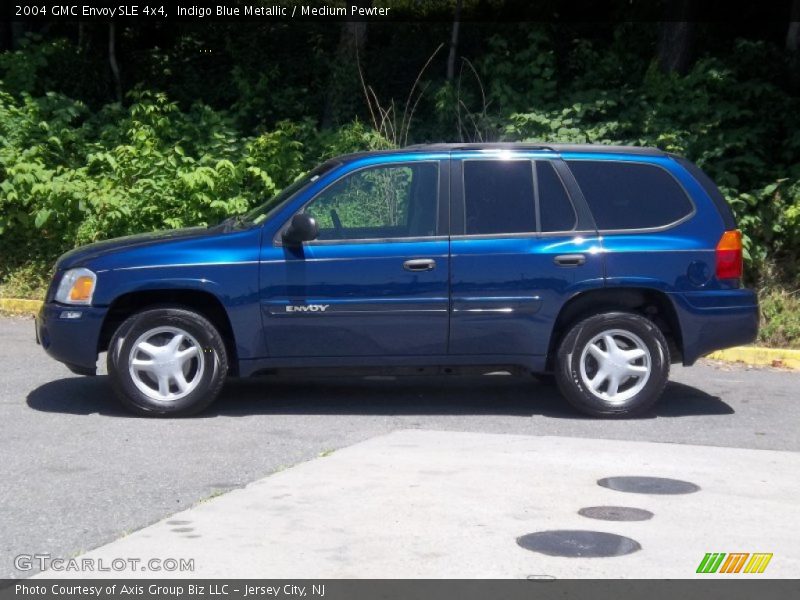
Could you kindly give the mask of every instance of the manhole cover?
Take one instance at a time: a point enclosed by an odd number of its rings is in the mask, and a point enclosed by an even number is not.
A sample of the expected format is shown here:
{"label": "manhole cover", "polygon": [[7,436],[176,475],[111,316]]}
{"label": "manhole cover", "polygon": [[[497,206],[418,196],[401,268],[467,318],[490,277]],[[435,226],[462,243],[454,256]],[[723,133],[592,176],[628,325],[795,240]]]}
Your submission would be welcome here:
{"label": "manhole cover", "polygon": [[588,518],[611,521],[643,521],[653,518],[653,513],[643,509],[615,506],[595,506],[582,508],[577,513]]}
{"label": "manhole cover", "polygon": [[555,530],[527,534],[517,539],[518,545],[525,549],[551,556],[570,557],[607,557],[620,556],[632,553],[641,549],[640,544],[633,539],[609,533],[583,530]]}
{"label": "manhole cover", "polygon": [[690,482],[666,478],[634,476],[616,477],[604,478],[597,481],[598,485],[614,490],[623,492],[647,494],[684,494],[693,493],[699,491],[700,487]]}

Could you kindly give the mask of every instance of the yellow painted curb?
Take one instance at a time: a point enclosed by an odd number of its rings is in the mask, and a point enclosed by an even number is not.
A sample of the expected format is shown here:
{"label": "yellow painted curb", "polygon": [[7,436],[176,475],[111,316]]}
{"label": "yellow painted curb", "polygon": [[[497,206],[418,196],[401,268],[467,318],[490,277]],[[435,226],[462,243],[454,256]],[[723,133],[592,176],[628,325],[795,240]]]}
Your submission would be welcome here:
{"label": "yellow painted curb", "polygon": [[0,298],[0,311],[2,311],[19,314],[36,314],[39,310],[43,301],[26,299]]}
{"label": "yellow painted curb", "polygon": [[719,360],[734,362],[742,362],[752,365],[761,365],[786,367],[800,370],[800,350],[772,348],[749,346],[741,346],[718,351],[709,355],[708,358]]}

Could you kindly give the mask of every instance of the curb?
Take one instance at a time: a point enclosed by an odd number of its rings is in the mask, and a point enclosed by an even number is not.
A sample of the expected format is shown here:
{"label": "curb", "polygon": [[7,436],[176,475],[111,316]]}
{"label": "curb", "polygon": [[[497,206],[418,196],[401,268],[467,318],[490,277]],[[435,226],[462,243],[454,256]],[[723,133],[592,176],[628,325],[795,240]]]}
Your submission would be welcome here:
{"label": "curb", "polygon": [[43,301],[26,299],[4,298],[0,298],[0,310],[11,313],[20,314],[36,314],[40,309]]}
{"label": "curb", "polygon": [[[800,350],[794,349],[785,349],[749,346],[740,346],[711,353],[707,358],[729,362],[740,362],[751,365],[782,367],[800,370]],[[26,299],[0,298],[0,311],[18,314],[37,314],[43,301]]]}
{"label": "curb", "polygon": [[707,358],[731,362],[742,362],[751,365],[782,367],[800,370],[800,350],[794,349],[785,349],[749,346],[741,346],[718,351],[707,356]]}

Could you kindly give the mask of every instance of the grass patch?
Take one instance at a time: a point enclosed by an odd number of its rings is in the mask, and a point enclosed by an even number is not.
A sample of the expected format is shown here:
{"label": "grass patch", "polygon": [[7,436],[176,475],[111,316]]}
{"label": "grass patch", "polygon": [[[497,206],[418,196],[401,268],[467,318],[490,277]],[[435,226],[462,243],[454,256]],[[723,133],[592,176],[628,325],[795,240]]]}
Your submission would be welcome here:
{"label": "grass patch", "polygon": [[0,297],[39,300],[44,299],[52,274],[52,264],[41,261],[31,261],[12,270],[0,269]]}
{"label": "grass patch", "polygon": [[778,288],[759,291],[759,296],[761,319],[758,344],[771,347],[790,348],[800,348],[800,290],[789,291]]}

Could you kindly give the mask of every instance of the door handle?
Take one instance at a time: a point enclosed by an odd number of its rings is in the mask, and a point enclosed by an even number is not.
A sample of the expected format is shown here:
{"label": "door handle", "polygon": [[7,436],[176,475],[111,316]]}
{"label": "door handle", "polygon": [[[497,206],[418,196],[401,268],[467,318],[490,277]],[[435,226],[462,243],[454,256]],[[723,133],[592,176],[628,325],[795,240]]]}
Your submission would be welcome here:
{"label": "door handle", "polygon": [[563,255],[559,255],[554,258],[554,261],[556,265],[564,267],[573,267],[583,265],[586,261],[585,255],[581,254],[565,254]]}
{"label": "door handle", "polygon": [[429,271],[434,269],[436,265],[435,260],[431,259],[411,259],[413,260],[408,260],[403,263],[403,268],[408,271],[416,272]]}

